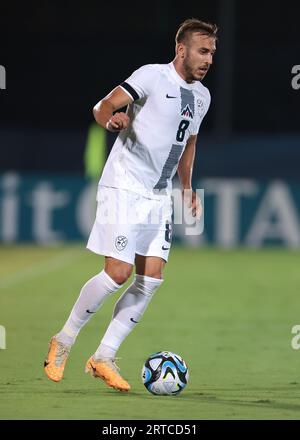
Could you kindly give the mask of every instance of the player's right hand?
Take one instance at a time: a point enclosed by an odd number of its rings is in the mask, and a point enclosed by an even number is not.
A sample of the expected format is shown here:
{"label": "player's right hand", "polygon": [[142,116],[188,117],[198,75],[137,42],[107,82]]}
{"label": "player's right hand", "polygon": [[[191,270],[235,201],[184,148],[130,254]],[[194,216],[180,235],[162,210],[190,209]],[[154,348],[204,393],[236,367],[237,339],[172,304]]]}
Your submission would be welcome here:
{"label": "player's right hand", "polygon": [[114,132],[120,131],[127,128],[129,124],[130,120],[130,119],[126,113],[120,112],[119,113],[115,113],[109,120],[106,125],[107,130]]}

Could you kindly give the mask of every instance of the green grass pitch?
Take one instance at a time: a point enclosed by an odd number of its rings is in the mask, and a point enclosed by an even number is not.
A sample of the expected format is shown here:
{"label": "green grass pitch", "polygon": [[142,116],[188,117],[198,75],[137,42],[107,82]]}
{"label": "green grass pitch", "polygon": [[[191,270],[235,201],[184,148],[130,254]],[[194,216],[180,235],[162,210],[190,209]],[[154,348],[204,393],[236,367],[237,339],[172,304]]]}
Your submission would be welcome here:
{"label": "green grass pitch", "polygon": [[[108,388],[102,382],[84,374],[85,362],[97,347],[110,319],[116,296],[111,297],[81,332],[72,350],[62,383],[53,383],[45,377],[42,366],[50,338],[63,325],[82,286],[89,278],[101,270],[103,259],[86,251],[82,245],[49,248],[25,246],[0,248],[0,324],[5,326],[7,348],[0,351],[0,419],[145,419],[149,420],[162,419],[300,419],[300,352],[291,348],[292,327],[300,323],[300,253],[281,249],[223,251],[216,249],[189,250],[173,247],[164,276],[165,280],[161,288],[155,295],[143,319],[123,344],[118,354],[122,373],[132,386],[131,393],[122,394]],[[187,387],[179,397],[153,397],[144,387],[140,379],[143,362],[148,355],[161,350],[169,350],[180,354],[187,362],[190,372],[190,380]]]}

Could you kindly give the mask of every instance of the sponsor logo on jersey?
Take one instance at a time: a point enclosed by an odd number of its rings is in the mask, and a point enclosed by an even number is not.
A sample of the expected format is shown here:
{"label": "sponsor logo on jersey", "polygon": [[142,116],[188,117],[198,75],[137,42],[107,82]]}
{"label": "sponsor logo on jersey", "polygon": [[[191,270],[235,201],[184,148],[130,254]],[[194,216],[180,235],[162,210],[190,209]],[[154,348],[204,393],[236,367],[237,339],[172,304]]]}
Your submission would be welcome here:
{"label": "sponsor logo on jersey", "polygon": [[166,98],[171,99],[177,99],[177,97],[175,96],[171,96],[168,94],[166,94]]}

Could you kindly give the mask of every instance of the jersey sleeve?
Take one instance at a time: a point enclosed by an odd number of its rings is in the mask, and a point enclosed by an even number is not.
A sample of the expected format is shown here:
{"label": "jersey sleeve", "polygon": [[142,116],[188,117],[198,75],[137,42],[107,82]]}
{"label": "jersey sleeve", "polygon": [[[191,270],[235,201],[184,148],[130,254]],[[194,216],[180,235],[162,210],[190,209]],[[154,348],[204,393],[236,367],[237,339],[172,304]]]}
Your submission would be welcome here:
{"label": "jersey sleeve", "polygon": [[207,88],[207,96],[205,104],[204,103],[202,108],[201,105],[201,103],[196,103],[196,111],[198,112],[198,116],[196,120],[193,124],[192,129],[192,135],[197,135],[198,133],[203,120],[207,113],[209,109],[211,101],[211,97],[209,92]]}
{"label": "jersey sleeve", "polygon": [[158,70],[155,65],[145,65],[136,70],[127,80],[120,85],[125,92],[135,101],[148,96],[155,90],[158,81],[159,75]]}

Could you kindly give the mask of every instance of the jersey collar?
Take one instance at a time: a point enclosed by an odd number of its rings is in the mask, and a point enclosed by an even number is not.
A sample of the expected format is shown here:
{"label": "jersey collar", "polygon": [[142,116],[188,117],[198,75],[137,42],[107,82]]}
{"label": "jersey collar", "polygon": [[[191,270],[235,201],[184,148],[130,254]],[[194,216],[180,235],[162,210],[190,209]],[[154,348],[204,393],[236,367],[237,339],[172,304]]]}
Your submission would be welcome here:
{"label": "jersey collar", "polygon": [[196,82],[195,82],[191,84],[187,83],[177,72],[173,63],[174,62],[170,62],[169,65],[171,72],[171,73],[173,77],[176,81],[178,83],[183,87],[186,89],[194,89],[196,85]]}

